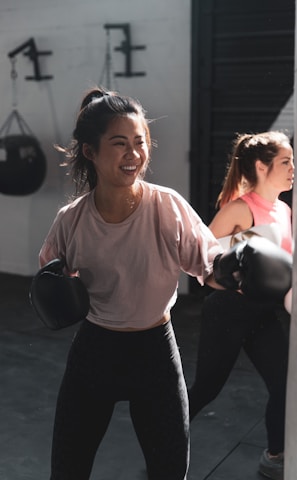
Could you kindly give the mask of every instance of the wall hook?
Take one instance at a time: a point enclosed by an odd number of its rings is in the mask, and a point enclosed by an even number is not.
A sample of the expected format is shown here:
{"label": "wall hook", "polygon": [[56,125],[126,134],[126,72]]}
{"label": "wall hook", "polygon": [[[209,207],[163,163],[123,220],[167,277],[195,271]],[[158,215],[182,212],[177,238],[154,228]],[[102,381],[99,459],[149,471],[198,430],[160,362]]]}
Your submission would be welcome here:
{"label": "wall hook", "polygon": [[125,37],[120,46],[114,48],[115,51],[121,51],[125,56],[125,72],[116,72],[115,76],[121,77],[144,76],[147,74],[144,72],[132,72],[132,50],[143,50],[147,47],[143,45],[133,46],[131,44],[131,32],[129,23],[122,23],[120,24],[105,24],[104,28],[108,30],[111,29],[122,29]]}
{"label": "wall hook", "polygon": [[35,81],[48,80],[54,77],[49,75],[43,77],[40,72],[39,57],[41,55],[51,55],[53,51],[38,51],[35,43],[34,38],[30,38],[30,39],[12,51],[8,53],[8,57],[11,58],[15,57],[19,53],[24,50],[23,55],[28,56],[33,63],[34,69],[34,75],[25,77],[26,80],[33,80]]}

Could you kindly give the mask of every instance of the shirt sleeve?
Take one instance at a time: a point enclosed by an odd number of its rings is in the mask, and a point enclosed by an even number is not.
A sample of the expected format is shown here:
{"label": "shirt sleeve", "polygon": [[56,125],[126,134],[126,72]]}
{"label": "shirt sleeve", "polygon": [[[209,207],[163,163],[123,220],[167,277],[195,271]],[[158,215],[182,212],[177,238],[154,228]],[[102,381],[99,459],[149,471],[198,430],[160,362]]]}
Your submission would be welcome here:
{"label": "shirt sleeve", "polygon": [[210,230],[205,224],[194,209],[185,201],[182,204],[179,230],[180,228],[180,244],[179,244],[181,268],[186,273],[197,278],[198,282],[202,285],[204,285],[205,280],[213,271],[213,263],[216,256],[224,251],[223,248]]}
{"label": "shirt sleeve", "polygon": [[62,219],[63,210],[61,209],[58,213],[44,241],[39,254],[39,263],[40,267],[42,267],[53,259],[58,258],[60,259],[65,258],[66,251],[66,247],[65,238],[62,226],[61,217]]}

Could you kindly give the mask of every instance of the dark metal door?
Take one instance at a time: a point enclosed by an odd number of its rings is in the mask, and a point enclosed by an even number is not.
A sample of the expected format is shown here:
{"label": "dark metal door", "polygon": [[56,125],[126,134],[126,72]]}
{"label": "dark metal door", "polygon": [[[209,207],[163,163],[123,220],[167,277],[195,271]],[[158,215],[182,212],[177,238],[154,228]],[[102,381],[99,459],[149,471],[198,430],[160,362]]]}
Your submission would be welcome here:
{"label": "dark metal door", "polygon": [[191,112],[191,149],[190,153],[191,173],[191,203],[207,224],[215,214],[215,203],[224,178],[229,151],[236,132],[257,132],[269,130],[293,93],[294,71],[294,38],[295,0],[192,0],[192,59]]}

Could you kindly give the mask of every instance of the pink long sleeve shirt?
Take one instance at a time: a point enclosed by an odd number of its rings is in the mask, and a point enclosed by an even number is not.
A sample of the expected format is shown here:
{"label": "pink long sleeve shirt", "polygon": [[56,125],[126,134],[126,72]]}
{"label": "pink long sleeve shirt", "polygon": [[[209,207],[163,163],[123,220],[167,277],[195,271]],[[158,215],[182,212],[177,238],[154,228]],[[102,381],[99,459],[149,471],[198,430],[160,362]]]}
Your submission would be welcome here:
{"label": "pink long sleeve shirt", "polygon": [[162,318],[165,313],[169,312],[176,300],[179,275],[182,270],[197,279],[201,285],[212,272],[214,256],[223,251],[219,243],[191,206],[174,190],[145,182],[141,182],[143,189],[143,197],[137,209],[123,222],[115,224],[105,222],[96,209],[93,191],[77,199],[72,203],[60,209],[40,251],[40,264],[42,265],[55,258],[65,258],[68,272],[78,271],[90,295],[90,309],[87,318],[92,322],[102,326],[114,328],[149,328]]}

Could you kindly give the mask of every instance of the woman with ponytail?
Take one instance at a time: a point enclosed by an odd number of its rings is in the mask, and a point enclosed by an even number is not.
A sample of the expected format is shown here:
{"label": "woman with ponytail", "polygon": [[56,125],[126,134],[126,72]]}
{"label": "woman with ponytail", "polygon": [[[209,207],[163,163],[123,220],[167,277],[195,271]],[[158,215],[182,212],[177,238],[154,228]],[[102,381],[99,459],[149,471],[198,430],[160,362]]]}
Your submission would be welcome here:
{"label": "woman with ponytail", "polygon": [[[288,350],[288,338],[278,315],[279,309],[284,310],[284,305],[275,305],[272,297],[271,303],[250,300],[239,291],[225,290],[215,290],[206,297],[203,307],[195,380],[189,391],[190,415],[191,420],[210,402],[216,398],[227,380],[242,347],[266,384],[269,396],[265,415],[268,445],[261,456],[259,468],[260,473],[273,480],[283,480],[285,408]],[[257,134],[239,134],[234,143],[227,174],[217,204],[219,209],[209,226],[216,238],[230,241],[238,233],[255,228],[268,229],[273,226],[278,231],[280,246],[292,255],[292,232],[290,207],[279,198],[281,193],[292,189],[294,174],[293,153],[289,138],[283,132],[271,131]]]}
{"label": "woman with ponytail", "polygon": [[224,250],[185,199],[174,190],[143,181],[150,158],[151,140],[148,122],[141,104],[137,100],[100,88],[94,88],[83,98],[70,146],[66,148],[57,147],[67,155],[75,187],[75,200],[60,209],[40,251],[40,267],[57,258],[62,259],[70,276],[78,273],[90,296],[90,308],[86,318],[81,324],[71,346],[57,401],[52,447],[51,480],[86,480],[90,478],[94,458],[108,428],[116,402],[128,401],[133,425],[144,455],[149,480],[186,480],[189,461],[189,430],[188,399],[179,352],[170,318],[170,311],[176,300],[179,275],[183,271],[197,278],[200,283],[212,282],[213,259]]}

